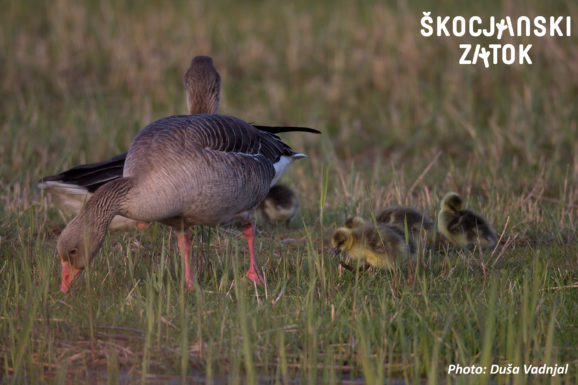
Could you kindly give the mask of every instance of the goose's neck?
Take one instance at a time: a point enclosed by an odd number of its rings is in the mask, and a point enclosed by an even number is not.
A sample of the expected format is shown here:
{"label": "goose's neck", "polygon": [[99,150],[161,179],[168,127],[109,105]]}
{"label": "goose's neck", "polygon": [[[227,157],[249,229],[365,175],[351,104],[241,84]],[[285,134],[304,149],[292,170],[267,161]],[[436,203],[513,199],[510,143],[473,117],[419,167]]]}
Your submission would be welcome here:
{"label": "goose's neck", "polygon": [[187,98],[189,113],[190,115],[211,113],[212,114],[217,113],[219,105],[219,97],[217,93],[216,95],[212,94],[208,95],[196,93],[189,90],[187,90]]}
{"label": "goose's neck", "polygon": [[[110,182],[100,187],[86,203],[81,211],[66,227],[60,235],[57,246],[59,254],[65,264],[69,263],[77,269],[83,268],[97,252],[106,236],[108,227],[114,216],[122,210],[133,184],[132,179],[126,178],[121,178]],[[82,248],[84,252],[78,253],[78,248]],[[74,255],[70,253],[76,248]]]}
{"label": "goose's neck", "polygon": [[105,233],[112,220],[121,210],[132,186],[132,180],[129,178],[119,178],[108,183],[100,187],[86,203],[81,213],[84,222],[93,226],[97,232]]}

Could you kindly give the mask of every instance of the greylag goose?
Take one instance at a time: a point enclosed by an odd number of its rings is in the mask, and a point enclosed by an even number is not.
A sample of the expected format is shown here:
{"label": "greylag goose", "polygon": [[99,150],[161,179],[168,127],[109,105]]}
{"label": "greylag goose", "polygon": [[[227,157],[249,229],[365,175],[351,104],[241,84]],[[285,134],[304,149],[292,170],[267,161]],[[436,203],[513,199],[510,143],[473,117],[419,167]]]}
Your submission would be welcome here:
{"label": "greylag goose", "polygon": [[150,124],[139,132],[133,141],[127,154],[122,176],[102,185],[86,203],[80,212],[63,230],[57,242],[57,248],[62,264],[61,290],[66,292],[74,278],[95,255],[101,246],[111,221],[117,215],[144,222],[157,221],[175,228],[179,235],[179,243],[185,264],[185,276],[187,288],[193,289],[193,278],[188,264],[190,241],[183,231],[185,226],[198,225],[215,225],[237,219],[241,222],[249,250],[251,264],[246,276],[255,283],[263,281],[253,250],[254,236],[253,218],[256,208],[287,167],[295,160],[306,156],[293,150],[275,134],[283,132],[296,131],[320,133],[313,129],[293,127],[272,127],[254,126],[234,117],[211,114],[169,116]]}
{"label": "greylag goose", "polygon": [[497,242],[497,237],[495,232],[485,218],[476,212],[462,208],[462,199],[458,193],[450,192],[444,196],[441,202],[441,209],[438,215],[437,222],[439,232],[452,243],[458,247],[471,249],[476,245],[483,247],[493,248]]}
{"label": "greylag goose", "polygon": [[[57,205],[66,212],[73,214],[77,214],[86,200],[100,187],[106,183],[122,176],[127,153],[123,153],[103,162],[94,163],[76,166],[59,174],[42,178],[38,185],[40,189],[48,193],[57,201]],[[220,90],[221,78],[213,63],[212,58],[207,56],[197,56],[192,59],[189,67],[183,77],[189,114],[217,113],[220,99]],[[137,227],[141,228],[145,224],[120,216],[115,216],[110,225],[110,229],[131,229]]]}
{"label": "greylag goose", "polygon": [[332,239],[332,245],[334,248],[334,254],[338,255],[345,251],[352,258],[370,266],[390,270],[394,268],[396,261],[406,258],[415,251],[415,245],[412,240],[408,245],[403,235],[398,229],[385,225],[379,225],[375,226],[369,222],[353,228],[343,227],[338,228],[334,233]]}
{"label": "greylag goose", "polygon": [[293,189],[286,185],[282,184],[277,184],[271,188],[265,198],[258,207],[258,212],[265,222],[269,224],[275,222],[284,222],[287,226],[298,212],[300,202],[297,195]]}

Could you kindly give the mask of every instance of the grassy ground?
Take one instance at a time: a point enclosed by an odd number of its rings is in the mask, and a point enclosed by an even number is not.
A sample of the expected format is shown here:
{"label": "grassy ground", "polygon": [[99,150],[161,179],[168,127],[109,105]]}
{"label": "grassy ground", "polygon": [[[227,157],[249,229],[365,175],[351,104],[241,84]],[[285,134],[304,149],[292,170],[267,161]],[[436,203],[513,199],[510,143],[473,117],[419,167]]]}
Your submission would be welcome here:
{"label": "grassy ground", "polygon": [[[459,42],[490,43],[486,40],[422,37],[419,32],[421,12],[431,10],[433,15],[527,16],[571,15],[576,23],[578,9],[572,1],[470,3],[454,1],[408,5],[404,2],[257,2],[127,2],[59,0],[0,2],[0,282],[0,378],[1,383],[139,382],[192,381],[219,378],[235,384],[260,380],[335,383],[351,378],[379,384],[389,377],[410,382],[509,383],[575,383],[578,339],[578,222],[578,49],[576,38],[511,38],[510,43],[531,43],[533,65],[459,66]],[[259,226],[257,251],[268,285],[248,288],[239,280],[248,266],[247,248],[239,230],[225,228],[196,230],[196,252],[204,254],[209,264],[193,293],[186,293],[174,233],[159,224],[140,232],[110,234],[97,258],[67,296],[59,292],[59,265],[54,242],[67,220],[36,190],[35,180],[79,163],[102,160],[127,149],[136,131],[154,119],[186,110],[180,76],[196,54],[211,54],[223,78],[222,112],[264,124],[308,125],[324,131],[323,137],[291,134],[284,139],[311,158],[296,163],[283,179],[299,191],[303,210],[290,229]],[[366,216],[389,204],[411,204],[435,216],[441,196],[450,189],[462,193],[469,205],[485,214],[502,236],[494,251],[423,250],[417,271],[351,273],[340,269],[328,250],[332,230],[353,213]],[[566,376],[456,376],[447,374],[448,365],[539,365],[570,364]]]}

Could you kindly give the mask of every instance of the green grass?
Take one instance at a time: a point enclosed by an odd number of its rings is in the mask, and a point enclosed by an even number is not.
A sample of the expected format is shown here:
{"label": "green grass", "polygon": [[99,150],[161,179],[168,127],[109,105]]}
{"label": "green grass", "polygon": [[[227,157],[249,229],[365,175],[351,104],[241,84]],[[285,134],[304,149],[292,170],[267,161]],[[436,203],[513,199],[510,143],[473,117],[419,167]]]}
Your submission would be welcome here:
{"label": "green grass", "polygon": [[[264,378],[276,383],[337,383],[353,377],[376,385],[388,379],[437,383],[575,383],[578,339],[578,241],[577,237],[578,185],[578,68],[576,64],[576,38],[514,38],[513,43],[532,43],[532,66],[459,66],[459,38],[423,38],[419,33],[422,11],[432,10],[432,15],[497,16],[578,15],[574,2],[494,2],[485,6],[456,1],[412,3],[352,2],[241,3],[229,1],[202,3],[183,1],[166,6],[160,2],[65,1],[2,2],[0,21],[0,317],[0,383],[128,382],[216,379],[232,383],[252,383]],[[158,223],[141,232],[111,233],[97,257],[67,296],[59,292],[60,265],[55,248],[56,238],[67,221],[34,186],[37,179],[82,162],[99,161],[126,150],[138,130],[157,118],[186,111],[181,76],[194,54],[211,54],[223,80],[222,112],[264,124],[308,125],[323,130],[323,136],[285,134],[287,142],[310,157],[293,165],[282,180],[298,189],[302,210],[290,229],[258,227],[256,251],[268,284],[254,289],[241,281],[249,260],[245,240],[236,228],[196,229],[195,252],[204,254],[208,265],[193,293],[186,292],[174,233]],[[425,250],[416,271],[350,273],[340,270],[330,251],[330,233],[352,213],[368,217],[388,204],[412,204],[434,216],[444,192],[460,191],[468,205],[483,213],[502,235],[495,251]],[[448,376],[448,364],[470,365],[570,364],[567,376]]]}

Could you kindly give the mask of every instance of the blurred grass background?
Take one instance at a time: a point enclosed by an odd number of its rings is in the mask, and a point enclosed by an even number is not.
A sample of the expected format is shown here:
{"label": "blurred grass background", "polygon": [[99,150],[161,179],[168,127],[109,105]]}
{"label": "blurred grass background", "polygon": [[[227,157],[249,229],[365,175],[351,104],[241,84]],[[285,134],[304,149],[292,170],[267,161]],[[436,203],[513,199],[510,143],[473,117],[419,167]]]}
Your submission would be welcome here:
{"label": "blurred grass background", "polygon": [[[577,346],[576,318],[578,171],[578,46],[576,37],[504,38],[504,43],[531,44],[532,65],[459,66],[460,42],[493,43],[491,39],[422,37],[420,33],[422,11],[431,11],[433,16],[572,16],[575,23],[578,7],[573,1],[492,1],[479,4],[454,0],[412,2],[355,1],[282,2],[192,1],[0,1],[0,265],[5,293],[0,322],[4,373],[66,373],[67,366],[57,361],[74,362],[85,326],[94,332],[94,323],[146,329],[143,319],[165,327],[160,318],[179,317],[184,324],[149,332],[170,351],[183,332],[213,353],[190,360],[211,374],[211,363],[230,355],[237,345],[212,344],[194,339],[213,332],[211,326],[185,325],[194,316],[184,310],[187,305],[203,325],[230,316],[243,320],[248,311],[240,301],[218,306],[220,295],[230,296],[221,279],[246,246],[217,231],[203,247],[216,260],[213,275],[201,281],[201,287],[218,297],[213,301],[200,294],[185,304],[157,271],[159,256],[174,251],[167,230],[157,226],[145,234],[113,235],[98,257],[94,272],[103,286],[73,298],[56,296],[58,263],[54,250],[56,236],[66,222],[53,207],[45,205],[34,185],[39,178],[80,163],[102,160],[126,150],[137,131],[156,118],[186,112],[181,76],[194,55],[211,55],[223,79],[221,112],[263,124],[307,125],[324,131],[322,137],[293,134],[284,136],[289,144],[311,157],[294,165],[284,179],[300,191],[303,212],[291,230],[272,230],[276,240],[261,241],[261,257],[271,269],[268,274],[288,286],[296,298],[277,310],[256,310],[268,314],[294,314],[296,326],[290,337],[277,332],[287,327],[276,318],[259,326],[250,314],[246,334],[275,329],[274,338],[251,360],[233,357],[229,367],[249,375],[253,367],[270,367],[286,343],[285,360],[301,370],[338,361],[336,369],[323,374],[329,380],[344,367],[369,382],[384,378],[379,365],[374,370],[366,363],[377,358],[399,362],[393,374],[411,380],[430,374],[445,377],[443,366],[453,361],[478,362],[482,333],[470,322],[485,324],[477,308],[491,299],[489,287],[498,288],[497,303],[507,301],[487,319],[499,319],[497,337],[507,348],[498,347],[491,355],[497,361],[539,342],[551,341],[547,353],[576,363],[576,353],[567,346]],[[440,196],[451,189],[462,193],[470,205],[482,211],[504,237],[497,253],[472,259],[433,255],[434,267],[407,287],[399,276],[391,281],[384,275],[352,281],[338,274],[332,260],[323,256],[332,227],[354,213],[368,216],[374,210],[392,203],[412,204],[435,216]],[[55,338],[72,328],[69,351],[39,337],[40,329],[18,329],[40,317],[69,319],[65,327],[47,323],[42,333]],[[362,314],[328,329],[321,342],[313,331],[336,318],[322,312],[352,308]],[[515,327],[524,315],[517,310],[526,294],[528,313],[534,301],[547,307],[532,327]],[[454,312],[465,289],[470,316],[457,326],[438,316]],[[139,355],[121,364],[146,372],[146,344],[136,344]],[[360,334],[362,349],[351,342],[351,335],[378,324],[386,312],[392,324],[377,326],[372,337]],[[353,355],[341,361],[341,352],[317,356],[318,351],[349,344]],[[395,308],[405,300],[418,302],[398,322]],[[103,296],[121,315],[116,318],[107,310],[95,310]],[[118,349],[105,358],[109,369],[119,365]],[[512,337],[513,329],[534,332],[537,339]],[[151,296],[151,274],[158,274],[159,297]],[[135,289],[141,301],[127,307],[123,300]],[[118,278],[109,276],[111,263],[126,267]],[[430,284],[434,293],[452,293],[446,303],[428,291]],[[425,341],[407,340],[403,330],[410,330]],[[159,301],[156,315],[142,316],[154,304]],[[216,313],[201,315],[200,302]],[[489,274],[479,274],[479,266],[496,268]],[[305,378],[317,378],[317,371],[298,373]],[[288,247],[285,238],[307,240]],[[131,260],[133,252],[142,265],[125,265]],[[341,292],[346,297],[336,304],[333,294]],[[544,351],[538,351],[535,362],[546,359]],[[36,341],[36,347],[23,347],[23,341]],[[244,255],[234,270],[244,270]],[[122,298],[116,300],[110,291],[120,290]],[[92,352],[97,338],[89,333]],[[270,289],[280,296],[281,285]],[[391,341],[377,348],[371,343]],[[126,311],[141,313],[136,319]]]}

